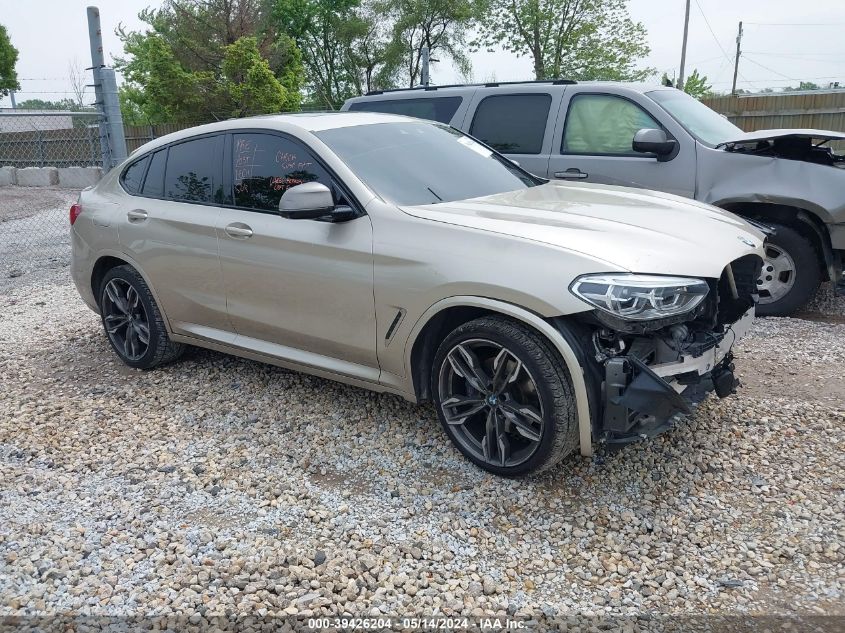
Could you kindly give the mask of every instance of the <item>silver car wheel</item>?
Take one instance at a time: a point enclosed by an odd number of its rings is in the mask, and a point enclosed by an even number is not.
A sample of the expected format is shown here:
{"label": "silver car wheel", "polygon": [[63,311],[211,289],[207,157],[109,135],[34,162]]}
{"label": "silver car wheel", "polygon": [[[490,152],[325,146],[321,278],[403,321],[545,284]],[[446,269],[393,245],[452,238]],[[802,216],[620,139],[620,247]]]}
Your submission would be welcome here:
{"label": "silver car wheel", "polygon": [[765,245],[765,254],[764,261],[760,276],[757,281],[757,286],[760,303],[772,303],[779,300],[789,293],[794,285],[796,276],[796,265],[789,253],[776,245],[770,243]]}
{"label": "silver car wheel", "polygon": [[495,466],[508,467],[519,465],[529,459],[540,445],[544,424],[544,414],[536,382],[520,359],[512,352],[500,344],[486,339],[470,339],[455,345],[448,353],[440,368],[439,383],[441,410],[447,424],[452,428],[456,440],[467,451],[478,459]]}

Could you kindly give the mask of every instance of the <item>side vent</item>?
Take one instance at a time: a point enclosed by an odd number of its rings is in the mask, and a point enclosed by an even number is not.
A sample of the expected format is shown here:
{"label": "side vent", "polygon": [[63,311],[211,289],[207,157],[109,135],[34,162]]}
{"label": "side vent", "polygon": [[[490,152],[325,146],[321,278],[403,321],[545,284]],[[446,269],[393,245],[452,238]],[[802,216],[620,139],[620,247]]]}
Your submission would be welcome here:
{"label": "side vent", "polygon": [[400,308],[397,312],[390,325],[385,335],[385,345],[389,344],[393,337],[406,312],[405,310]]}

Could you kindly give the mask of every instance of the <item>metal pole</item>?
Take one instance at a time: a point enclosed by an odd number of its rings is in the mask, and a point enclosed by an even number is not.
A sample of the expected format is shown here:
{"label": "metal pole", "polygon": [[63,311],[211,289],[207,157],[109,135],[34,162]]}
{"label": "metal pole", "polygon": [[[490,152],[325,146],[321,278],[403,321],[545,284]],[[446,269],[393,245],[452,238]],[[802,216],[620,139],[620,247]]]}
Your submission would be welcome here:
{"label": "metal pole", "polygon": [[676,86],[679,90],[683,90],[686,54],[688,37],[688,32],[690,9],[690,0],[686,0],[686,6],[683,37],[679,75]]}
{"label": "metal pole", "polygon": [[87,11],[89,38],[95,93],[95,107],[101,112],[102,116],[99,122],[100,140],[101,153],[104,171],[111,167],[111,162],[108,135],[108,127],[103,106],[103,95],[101,75],[101,70],[105,65],[102,40],[99,9],[94,6],[88,6]]}
{"label": "metal pole", "polygon": [[421,83],[424,87],[429,85],[429,61],[430,63],[429,55],[430,55],[428,46],[424,46],[421,50],[422,67],[421,76]]}
{"label": "metal pole", "polygon": [[103,106],[109,130],[111,168],[128,156],[124,129],[118,94],[115,71],[107,67],[100,70],[103,92]]}
{"label": "metal pole", "polygon": [[10,93],[11,104],[12,110],[16,110],[16,104],[15,93],[13,89]]}
{"label": "metal pole", "polygon": [[737,81],[738,71],[739,62],[741,54],[741,42],[743,31],[743,24],[740,20],[738,30],[738,34],[736,40],[736,48],[735,65],[733,77],[732,88],[731,94],[736,96],[736,85]]}

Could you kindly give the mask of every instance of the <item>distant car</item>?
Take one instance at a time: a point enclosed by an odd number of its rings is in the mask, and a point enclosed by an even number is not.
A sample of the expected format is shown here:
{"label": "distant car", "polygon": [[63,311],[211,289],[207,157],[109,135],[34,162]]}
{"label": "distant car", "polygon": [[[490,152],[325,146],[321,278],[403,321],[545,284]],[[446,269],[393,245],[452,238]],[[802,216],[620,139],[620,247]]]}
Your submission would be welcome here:
{"label": "distant car", "polygon": [[70,211],[74,281],[84,301],[100,315],[113,350],[128,366],[144,369],[177,359],[184,344],[203,346],[434,404],[447,435],[471,461],[497,474],[519,475],[548,468],[574,450],[589,456],[596,441],[625,443],[663,430],[674,416],[710,389],[727,396],[735,386],[730,349],[753,319],[755,282],[763,259],[764,234],[733,214],[667,194],[583,184],[546,183],[466,135],[442,124],[382,114],[337,113],[232,120],[172,134],[147,144],[84,193]]}
{"label": "distant car", "polygon": [[845,133],[814,130],[771,130],[746,133],[698,101],[677,90],[658,86],[604,82],[576,82],[560,80],[547,82],[498,83],[377,92],[346,101],[342,110],[387,112],[431,119],[450,124],[491,146],[540,177],[639,187],[664,191],[706,202],[771,227],[765,261],[757,286],[760,297],[758,315],[790,315],[805,305],[823,281],[841,282],[845,256],[845,155],[835,153],[824,143],[845,139]]}

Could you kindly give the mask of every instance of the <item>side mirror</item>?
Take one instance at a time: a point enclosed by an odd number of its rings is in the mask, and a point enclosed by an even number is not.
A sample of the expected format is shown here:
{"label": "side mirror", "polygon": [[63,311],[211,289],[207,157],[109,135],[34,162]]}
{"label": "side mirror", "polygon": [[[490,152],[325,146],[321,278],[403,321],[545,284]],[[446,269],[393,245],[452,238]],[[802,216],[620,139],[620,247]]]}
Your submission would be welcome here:
{"label": "side mirror", "polygon": [[322,218],[331,214],[335,207],[334,199],[328,187],[318,182],[308,182],[289,188],[282,196],[279,203],[279,214],[290,219],[315,219]]}
{"label": "side mirror", "polygon": [[658,159],[664,158],[673,153],[678,142],[668,138],[664,130],[644,128],[637,131],[634,136],[632,143],[632,148],[635,152],[646,153],[652,153],[658,156]]}

